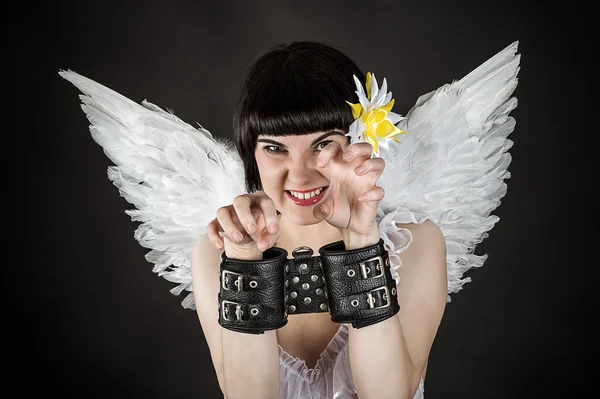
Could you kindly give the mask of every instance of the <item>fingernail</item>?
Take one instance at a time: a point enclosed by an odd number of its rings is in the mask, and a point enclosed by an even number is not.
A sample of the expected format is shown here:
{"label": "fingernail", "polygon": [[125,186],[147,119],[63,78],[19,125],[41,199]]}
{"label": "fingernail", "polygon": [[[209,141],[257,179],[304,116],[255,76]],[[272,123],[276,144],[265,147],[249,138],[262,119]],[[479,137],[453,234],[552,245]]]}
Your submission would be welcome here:
{"label": "fingernail", "polygon": [[361,175],[365,172],[366,168],[363,166],[359,166],[356,170],[357,175]]}
{"label": "fingernail", "polygon": [[249,233],[253,233],[255,232],[257,227],[256,224],[252,223],[250,223],[247,225],[247,229]]}
{"label": "fingernail", "polygon": [[354,157],[354,155],[351,151],[347,151],[344,155],[343,158],[344,160],[349,161]]}
{"label": "fingernail", "polygon": [[239,242],[243,240],[243,237],[241,233],[237,232],[235,232],[234,234],[233,232],[233,237],[236,242]]}
{"label": "fingernail", "polygon": [[270,233],[275,234],[277,232],[278,228],[278,224],[276,222],[273,222],[269,225],[269,229]]}

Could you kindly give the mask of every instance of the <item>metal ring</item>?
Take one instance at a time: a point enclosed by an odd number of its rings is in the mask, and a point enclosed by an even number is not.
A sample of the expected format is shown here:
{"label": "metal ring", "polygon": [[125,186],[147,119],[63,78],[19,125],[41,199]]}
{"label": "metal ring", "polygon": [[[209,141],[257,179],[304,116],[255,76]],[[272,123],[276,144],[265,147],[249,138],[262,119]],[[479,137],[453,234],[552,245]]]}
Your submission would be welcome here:
{"label": "metal ring", "polygon": [[249,284],[251,288],[256,288],[258,284],[257,283],[256,281],[251,281]]}
{"label": "metal ring", "polygon": [[297,247],[297,248],[293,250],[292,255],[294,257],[296,257],[298,252],[308,252],[310,257],[311,256],[313,255],[313,249],[307,246],[300,246],[302,247]]}
{"label": "metal ring", "polygon": [[396,288],[392,288],[391,293],[393,295],[397,294],[396,293]]}
{"label": "metal ring", "polygon": [[259,311],[257,308],[252,308],[250,312],[251,314],[255,316],[258,315]]}
{"label": "metal ring", "polygon": [[355,301],[354,299],[351,303],[351,305],[355,307],[358,306],[359,302],[356,298]]}
{"label": "metal ring", "polygon": [[350,277],[354,277],[355,275],[355,271],[352,269],[351,269],[347,271],[347,275]]}

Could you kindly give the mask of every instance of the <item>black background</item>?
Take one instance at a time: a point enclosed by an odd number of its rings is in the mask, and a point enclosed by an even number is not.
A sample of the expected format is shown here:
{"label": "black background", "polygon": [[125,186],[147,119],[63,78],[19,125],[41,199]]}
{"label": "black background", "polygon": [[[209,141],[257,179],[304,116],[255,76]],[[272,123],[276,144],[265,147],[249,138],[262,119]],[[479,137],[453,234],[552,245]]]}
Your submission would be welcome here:
{"label": "black background", "polygon": [[[236,89],[245,67],[258,51],[282,41],[318,40],[345,50],[364,71],[373,71],[379,79],[386,77],[396,100],[395,112],[406,114],[418,96],[461,77],[517,39],[522,57],[517,91],[519,106],[511,114],[517,120],[507,194],[495,213],[501,219],[476,252],[490,255],[484,267],[467,273],[473,280],[449,302],[430,356],[426,385],[426,398],[494,398],[571,397],[576,393],[591,392],[587,355],[593,362],[598,350],[591,345],[592,321],[596,319],[593,272],[597,263],[592,245],[597,193],[593,139],[597,129],[590,103],[597,80],[591,78],[592,33],[596,28],[586,20],[592,11],[576,2],[541,6],[513,1],[475,2],[441,0],[412,2],[305,1],[223,2],[61,2],[30,6],[23,12],[6,17],[6,48],[15,55],[4,60],[5,80],[16,95],[6,110],[5,165],[7,180],[17,179],[6,195],[18,203],[7,211],[7,219],[16,222],[11,245],[5,250],[17,258],[5,268],[6,307],[12,317],[4,350],[10,355],[11,380],[23,395],[55,393],[62,397],[221,398],[204,337],[195,313],[180,306],[181,299],[168,292],[174,285],[151,273],[152,265],[143,258],[147,251],[132,238],[136,226],[123,211],[131,208],[105,176],[109,161],[89,135],[87,120],[79,107],[78,90],[57,75],[58,69],[71,69],[97,81],[138,102],[145,99],[170,110],[188,123],[200,123],[215,135],[229,136]],[[28,177],[21,179],[24,155]]]}

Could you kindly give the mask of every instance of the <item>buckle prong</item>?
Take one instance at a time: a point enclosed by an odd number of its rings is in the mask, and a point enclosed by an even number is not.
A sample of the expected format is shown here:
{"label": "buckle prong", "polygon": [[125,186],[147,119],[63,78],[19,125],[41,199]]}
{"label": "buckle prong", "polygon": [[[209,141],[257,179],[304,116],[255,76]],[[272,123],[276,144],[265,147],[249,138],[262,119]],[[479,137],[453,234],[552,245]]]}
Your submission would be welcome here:
{"label": "buckle prong", "polygon": [[237,287],[237,291],[239,292],[243,291],[243,275],[240,273],[232,272],[227,270],[223,270],[222,273],[222,288],[226,290],[231,290],[225,285],[228,281],[227,275],[233,275],[237,276],[237,280],[236,280],[235,284]]}
{"label": "buckle prong", "polygon": [[379,267],[374,269],[379,270],[379,273],[371,278],[379,277],[379,276],[383,275],[383,267],[384,263],[383,258],[382,256],[376,256],[374,257],[358,263],[360,266],[363,279],[368,279],[367,275],[368,273],[366,269],[369,268],[365,265],[369,262],[371,262],[377,260],[379,265]]}
{"label": "buckle prong", "polygon": [[225,300],[222,300],[222,315],[223,319],[229,321],[233,321],[233,320],[227,317],[227,312],[228,313],[226,304],[229,304],[236,305],[236,311],[235,309],[236,318],[237,322],[242,320],[243,311],[241,309],[241,304],[239,303],[234,302]]}
{"label": "buckle prong", "polygon": [[[389,289],[387,286],[383,286],[372,290],[368,292],[367,292],[369,307],[370,309],[374,309],[383,308],[391,306],[390,299],[390,294]],[[379,291],[380,290],[384,290],[383,298],[385,299],[386,303],[383,305],[375,307],[374,303],[375,301],[373,297],[373,292]]]}

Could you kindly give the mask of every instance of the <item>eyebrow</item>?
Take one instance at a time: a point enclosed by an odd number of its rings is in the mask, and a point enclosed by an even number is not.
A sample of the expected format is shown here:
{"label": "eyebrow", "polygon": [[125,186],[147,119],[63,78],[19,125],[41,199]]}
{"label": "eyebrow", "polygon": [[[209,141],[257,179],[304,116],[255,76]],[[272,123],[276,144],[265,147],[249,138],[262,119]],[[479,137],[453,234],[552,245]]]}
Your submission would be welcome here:
{"label": "eyebrow", "polygon": [[[339,131],[337,131],[333,130],[325,133],[316,139],[311,143],[311,147],[312,146],[318,143],[328,137],[334,135],[340,135],[345,136],[345,134]],[[266,139],[258,139],[257,142],[261,142],[266,143],[277,145],[282,147],[286,147],[284,144],[274,140],[264,138]]]}

